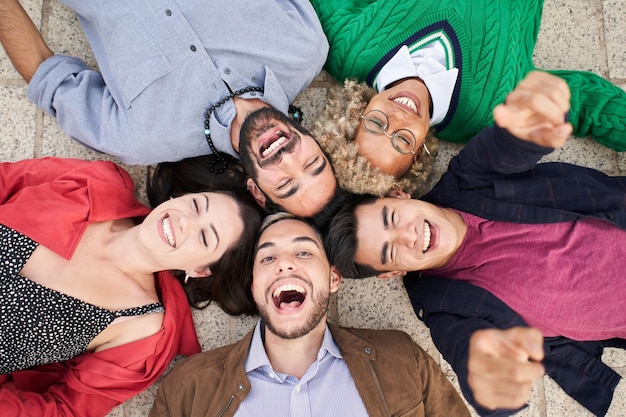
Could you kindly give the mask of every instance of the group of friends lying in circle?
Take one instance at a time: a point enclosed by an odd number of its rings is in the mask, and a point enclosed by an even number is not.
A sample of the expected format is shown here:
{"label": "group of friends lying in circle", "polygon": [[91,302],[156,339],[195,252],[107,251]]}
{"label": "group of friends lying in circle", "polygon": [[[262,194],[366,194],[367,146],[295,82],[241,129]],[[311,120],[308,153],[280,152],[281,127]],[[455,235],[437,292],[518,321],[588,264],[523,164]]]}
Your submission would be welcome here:
{"label": "group of friends lying in circle", "polygon": [[[626,149],[626,92],[590,71],[537,70],[531,61],[541,20],[543,1],[498,2],[293,0],[214,3],[61,1],[76,13],[95,56],[99,71],[74,56],[54,54],[18,0],[0,3],[0,40],[10,61],[28,84],[27,96],[77,142],[131,164],[150,165],[146,190],[151,209],[139,202],[131,176],[116,163],[53,157],[0,163],[0,403],[6,415],[101,416],[156,382],[177,354],[193,356],[162,380],[150,416],[205,416],[208,410],[226,415],[285,415],[303,410],[312,415],[397,415],[470,416],[466,404],[432,358],[403,331],[342,328],[327,322],[329,300],[344,278],[402,277],[414,310],[430,329],[434,343],[456,372],[463,397],[481,415],[512,415],[527,404],[534,381],[547,372],[564,390],[597,416],[610,412],[614,392],[624,386],[621,377],[598,358],[605,346],[626,346],[625,291],[620,283],[626,249],[626,179],[565,163],[537,163],[542,157],[563,146],[570,137],[590,137],[618,152]],[[257,325],[241,342],[202,354],[190,310],[213,302],[230,315],[260,315]],[[337,81],[310,132],[301,125],[302,111],[290,105],[324,67]],[[434,187],[429,186],[440,140],[466,144]]]}

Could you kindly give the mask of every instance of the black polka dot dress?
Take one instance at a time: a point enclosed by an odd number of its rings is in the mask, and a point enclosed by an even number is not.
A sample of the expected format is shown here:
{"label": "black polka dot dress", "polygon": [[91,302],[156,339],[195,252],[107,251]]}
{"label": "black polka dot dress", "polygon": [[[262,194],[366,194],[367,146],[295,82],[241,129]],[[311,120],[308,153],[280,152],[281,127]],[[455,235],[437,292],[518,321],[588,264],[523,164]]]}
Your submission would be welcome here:
{"label": "black polka dot dress", "polygon": [[162,303],[156,303],[130,309],[115,311],[109,311],[40,285],[20,275],[19,272],[38,245],[29,238],[0,224],[0,375],[42,364],[67,360],[86,351],[88,344],[116,318],[123,316],[135,316],[152,313],[165,312]]}

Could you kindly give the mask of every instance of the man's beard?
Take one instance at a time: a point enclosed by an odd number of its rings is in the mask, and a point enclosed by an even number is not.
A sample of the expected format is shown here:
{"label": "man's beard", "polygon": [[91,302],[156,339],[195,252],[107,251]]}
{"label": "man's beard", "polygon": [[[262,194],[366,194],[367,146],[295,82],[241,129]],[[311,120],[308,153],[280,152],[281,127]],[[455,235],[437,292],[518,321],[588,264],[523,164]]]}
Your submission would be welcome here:
{"label": "man's beard", "polygon": [[289,132],[291,135],[289,142],[281,148],[276,151],[273,155],[268,158],[257,161],[260,168],[267,168],[280,161],[283,154],[291,153],[295,149],[296,145],[300,142],[301,138],[299,134],[295,131],[290,129]]}
{"label": "man's beard", "polygon": [[[258,177],[257,168],[255,162],[262,168],[267,167],[279,161],[282,154],[292,152],[296,145],[301,139],[300,130],[289,117],[277,110],[271,107],[264,107],[249,114],[242,125],[240,132],[239,152],[241,162],[246,172],[253,180],[257,181]],[[277,122],[283,123],[287,126],[292,137],[287,145],[280,149],[271,157],[265,160],[260,160],[258,155],[252,151],[252,143],[264,132],[268,130],[268,125],[274,126]]]}
{"label": "man's beard", "polygon": [[281,338],[290,340],[299,338],[304,336],[311,332],[321,321],[324,317],[327,311],[330,295],[328,292],[319,292],[310,298],[310,301],[314,303],[314,309],[303,324],[297,328],[289,330],[283,330],[277,324],[271,321],[268,312],[270,305],[266,305],[259,309],[259,315],[265,324],[266,328],[275,335]]}

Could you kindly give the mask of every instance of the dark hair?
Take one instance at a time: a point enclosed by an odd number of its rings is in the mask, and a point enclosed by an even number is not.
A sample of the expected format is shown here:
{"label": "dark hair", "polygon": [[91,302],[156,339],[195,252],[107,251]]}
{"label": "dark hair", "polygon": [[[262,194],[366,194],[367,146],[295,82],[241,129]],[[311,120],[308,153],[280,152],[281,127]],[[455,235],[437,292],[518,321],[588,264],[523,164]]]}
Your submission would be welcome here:
{"label": "dark hair", "polygon": [[252,314],[256,313],[249,288],[251,282],[254,247],[261,220],[261,210],[245,187],[246,175],[238,161],[232,156],[222,153],[221,155],[227,162],[227,169],[221,174],[211,173],[207,168],[210,162],[218,157],[211,155],[189,158],[176,162],[169,162],[158,164],[152,173],[148,171],[147,194],[152,208],[171,198],[190,193],[205,192],[216,192],[226,194],[234,198],[239,208],[239,214],[244,222],[244,231],[238,243],[230,247],[220,259],[209,266],[212,273],[209,278],[191,279],[184,285],[185,271],[171,271],[182,284],[191,306],[198,309],[206,308],[213,300],[229,315]]}
{"label": "dark hair", "polygon": [[[333,195],[327,203],[319,212],[312,216],[308,217],[296,216],[300,219],[306,222],[323,235],[325,235],[330,224],[331,219],[345,206],[346,202],[350,200],[351,195],[344,190],[337,186]],[[266,202],[264,210],[266,215],[269,215],[280,212],[286,212],[286,210],[279,205],[271,201],[267,195],[261,190],[266,198]]]}
{"label": "dark hair", "polygon": [[357,207],[361,205],[374,203],[379,197],[370,194],[360,195],[351,193],[344,207],[332,220],[328,228],[324,241],[325,249],[331,263],[336,266],[340,273],[347,278],[364,278],[373,276],[383,272],[375,269],[367,265],[355,263],[354,259],[358,244],[357,239],[357,230],[358,226],[355,211]]}
{"label": "dark hair", "polygon": [[268,228],[277,223],[284,220],[292,220],[299,221],[304,223],[313,229],[318,239],[323,243],[323,236],[319,229],[312,223],[310,219],[295,215],[285,211],[282,211],[270,214],[263,219],[262,223],[257,235],[257,240],[255,244],[255,256],[258,247],[258,243],[261,236]]}
{"label": "dark hair", "polygon": [[335,192],[327,204],[323,206],[319,212],[307,219],[309,224],[323,235],[326,235],[332,219],[349,203],[353,196],[349,193],[337,186]]}

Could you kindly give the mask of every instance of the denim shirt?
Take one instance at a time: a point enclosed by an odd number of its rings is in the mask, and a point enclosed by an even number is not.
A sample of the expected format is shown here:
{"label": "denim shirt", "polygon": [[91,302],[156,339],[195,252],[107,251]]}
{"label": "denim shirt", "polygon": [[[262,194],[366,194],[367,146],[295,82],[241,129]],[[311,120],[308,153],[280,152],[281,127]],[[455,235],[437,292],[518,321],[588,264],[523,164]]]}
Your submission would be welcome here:
{"label": "denim shirt", "polygon": [[[63,0],[76,12],[94,53],[100,72],[91,70],[81,59],[57,54],[43,62],[36,72],[28,88],[28,97],[55,118],[65,133],[92,149],[117,156],[128,164],[149,164],[211,153],[204,134],[204,115],[207,109],[233,91],[252,86],[265,88],[263,94],[252,92],[242,95],[243,98],[258,98],[284,112],[299,93],[308,86],[321,69],[326,59],[328,44],[316,15],[308,0],[270,0],[216,2],[153,0],[90,2]],[[229,100],[215,110],[210,119],[211,137],[218,150],[237,156],[231,144],[230,129],[235,113],[233,102]]]}

